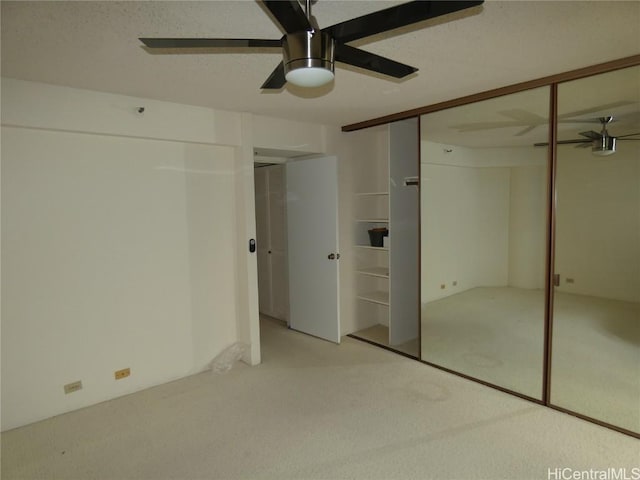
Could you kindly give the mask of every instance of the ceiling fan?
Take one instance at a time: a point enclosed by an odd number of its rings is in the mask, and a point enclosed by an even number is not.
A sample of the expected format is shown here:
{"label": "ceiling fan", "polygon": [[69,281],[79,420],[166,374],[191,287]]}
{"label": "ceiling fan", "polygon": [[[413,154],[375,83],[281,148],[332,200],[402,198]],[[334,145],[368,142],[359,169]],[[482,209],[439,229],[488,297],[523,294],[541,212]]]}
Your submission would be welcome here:
{"label": "ceiling fan", "polygon": [[[598,119],[602,126],[601,131],[597,132],[592,130],[578,133],[586,138],[579,139],[565,140],[557,141],[557,144],[575,144],[579,148],[584,148],[591,147],[594,155],[606,156],[615,153],[616,149],[616,144],[618,140],[631,140],[640,141],[640,138],[627,138],[630,137],[640,136],[640,132],[617,136],[610,135],[607,129],[607,125],[615,120],[613,116],[605,116]],[[534,146],[547,146],[549,143],[535,143]]]}
{"label": "ceiling fan", "polygon": [[312,0],[306,0],[304,11],[298,0],[261,0],[286,33],[279,39],[232,39],[210,38],[140,38],[141,43],[151,49],[236,48],[280,48],[284,58],[263,84],[261,89],[281,89],[287,82],[304,87],[316,87],[330,82],[334,77],[334,63],[337,61],[396,78],[402,78],[415,72],[417,68],[347,45],[349,42],[422,21],[480,5],[485,0],[467,1],[429,1],[423,0],[408,2],[320,29],[311,13]]}
{"label": "ceiling fan", "polygon": [[[515,109],[503,110],[495,112],[508,119],[499,121],[464,123],[450,126],[456,129],[461,133],[478,131],[501,128],[522,127],[514,136],[521,136],[526,134],[538,127],[548,125],[549,120],[546,116],[542,116],[525,110],[520,108],[513,108]],[[565,113],[558,115],[558,123],[596,123],[600,122],[599,118],[595,118],[584,119],[579,117],[586,114],[604,111],[628,105],[634,103],[630,101],[620,101]]]}

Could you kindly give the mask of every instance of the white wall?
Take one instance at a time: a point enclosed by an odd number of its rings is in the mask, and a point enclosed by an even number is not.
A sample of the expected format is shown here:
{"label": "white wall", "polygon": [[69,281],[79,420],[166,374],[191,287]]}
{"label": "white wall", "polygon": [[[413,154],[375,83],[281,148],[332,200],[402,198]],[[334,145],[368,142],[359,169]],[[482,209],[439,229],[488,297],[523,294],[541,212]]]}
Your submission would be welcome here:
{"label": "white wall", "polygon": [[235,151],[235,204],[237,211],[245,213],[236,215],[236,264],[235,274],[237,323],[238,341],[250,346],[249,350],[244,353],[243,360],[250,365],[258,365],[261,360],[260,329],[258,303],[257,268],[256,253],[248,253],[248,241],[256,236],[255,221],[254,173],[253,120],[251,114],[245,113],[241,115],[242,144]]}
{"label": "white wall", "polygon": [[508,284],[513,287],[529,289],[543,289],[545,284],[546,263],[547,183],[547,170],[544,165],[534,166],[528,165],[510,168],[510,199],[509,222],[509,279]]}
{"label": "white wall", "polygon": [[[232,148],[42,130],[2,127],[2,147],[2,287],[2,423],[4,430],[200,371],[221,350],[236,340],[235,292],[228,278],[234,275],[233,255],[223,254],[235,250],[233,192],[233,152]],[[65,396],[62,385],[82,379],[84,390]],[[115,382],[114,370],[131,367],[132,377]]]}
{"label": "white wall", "polygon": [[[238,146],[241,144],[241,114],[148,99],[71,88],[6,78],[2,78],[2,125],[6,125],[120,136],[182,141],[183,142]],[[141,115],[137,110],[141,105],[146,109]]]}
{"label": "white wall", "polygon": [[[2,429],[10,428],[200,371],[226,346],[238,340],[251,344],[244,360],[253,365],[260,362],[256,264],[245,243],[255,235],[253,188],[253,124],[268,125],[272,136],[304,144],[308,137],[299,138],[277,120],[237,113],[3,78],[2,85],[2,259],[4,263],[2,271]],[[80,379],[85,387],[76,393],[64,396],[62,385]],[[115,383],[113,371],[130,366],[131,377]],[[318,127],[309,125],[306,129],[317,135]]]}
{"label": "white wall", "polygon": [[272,156],[276,156],[280,152],[287,157],[293,157],[292,152],[301,155],[326,153],[327,131],[325,126],[321,125],[262,116],[253,114],[253,146],[259,152],[265,152]]}
{"label": "white wall", "polygon": [[450,153],[440,144],[423,141],[421,145],[421,256],[422,302],[428,302],[479,286],[502,286],[508,283],[508,267],[509,169],[505,167],[479,168],[466,166],[473,163],[473,152],[463,147],[455,147]]}
{"label": "white wall", "polygon": [[[253,163],[255,147],[272,155],[285,148],[302,153],[326,150],[326,130],[324,126],[138,98],[2,78],[2,262],[2,382],[2,429],[7,429],[201,371],[226,346],[238,340],[250,345],[243,359],[252,366],[260,362],[256,256],[248,252],[248,238],[255,238]],[[80,379],[85,387],[75,394],[63,395],[62,385]],[[113,371],[130,366],[132,377],[114,382]]]}
{"label": "white wall", "polygon": [[[631,141],[619,141],[616,154],[606,157],[593,156],[589,150],[572,148],[572,146],[561,147],[558,153],[557,182],[556,270],[561,276],[560,291],[636,302],[640,302],[640,145]],[[567,278],[573,279],[574,283],[567,283]]]}
{"label": "white wall", "polygon": [[544,284],[545,258],[546,185],[545,150],[512,147],[504,148],[470,148],[440,144],[424,140],[421,142],[422,182],[422,300],[427,302],[479,286],[513,286],[523,288],[542,288]]}
{"label": "white wall", "polygon": [[[491,148],[471,149],[422,141],[423,179],[423,262],[422,289],[423,301],[428,301],[500,279],[495,274],[507,265],[508,278],[505,285],[533,289],[544,289],[547,190],[544,149],[518,148]],[[636,302],[640,300],[640,147],[635,142],[620,141],[615,155],[608,157],[596,157],[588,150],[561,145],[558,155],[557,177],[556,272],[561,275],[560,291]],[[479,225],[489,226],[485,220],[492,219],[499,239],[477,229],[478,215],[486,215]],[[478,263],[475,255],[484,252],[485,269],[490,263],[496,267],[493,276]],[[494,177],[502,169],[508,171],[507,177]],[[504,244],[505,237],[508,247],[503,250],[491,247]],[[498,212],[507,205],[507,217]],[[430,229],[429,217],[437,222]],[[450,284],[455,278],[458,282],[457,288]],[[445,290],[440,290],[441,283],[446,285]]]}

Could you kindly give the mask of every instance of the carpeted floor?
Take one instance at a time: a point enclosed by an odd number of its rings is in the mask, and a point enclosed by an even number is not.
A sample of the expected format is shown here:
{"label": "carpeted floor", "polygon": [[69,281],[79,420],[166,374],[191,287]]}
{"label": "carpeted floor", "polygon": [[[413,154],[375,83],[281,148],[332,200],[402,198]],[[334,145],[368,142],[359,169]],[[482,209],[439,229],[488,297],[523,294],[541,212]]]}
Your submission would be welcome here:
{"label": "carpeted floor", "polygon": [[2,433],[2,479],[14,479],[374,479],[549,479],[549,469],[564,468],[580,470],[626,468],[629,475],[638,464],[638,440],[449,374],[379,348],[348,338],[336,345],[285,329],[280,323],[263,320],[263,364],[254,368],[238,363],[228,374],[203,373],[21,428]]}
{"label": "carpeted floor", "polygon": [[419,339],[417,338],[401,344],[389,346],[389,327],[379,324],[353,333],[352,336],[373,342],[380,345],[386,346],[398,351],[405,353],[414,357],[417,359],[420,355]]}
{"label": "carpeted floor", "polygon": [[[505,287],[483,287],[473,289],[424,305],[422,315],[422,359],[536,398],[542,398],[544,295],[542,291]],[[640,304],[568,293],[555,293],[551,397],[553,404],[578,412],[633,431],[640,431]]]}

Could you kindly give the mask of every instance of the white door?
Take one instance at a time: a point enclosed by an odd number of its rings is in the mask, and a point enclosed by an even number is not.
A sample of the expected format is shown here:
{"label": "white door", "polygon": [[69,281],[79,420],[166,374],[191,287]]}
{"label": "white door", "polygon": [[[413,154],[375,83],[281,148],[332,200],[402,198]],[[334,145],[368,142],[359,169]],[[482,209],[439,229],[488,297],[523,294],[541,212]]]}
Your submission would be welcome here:
{"label": "white door", "polygon": [[286,166],[289,275],[290,315],[289,322],[292,329],[313,335],[336,343],[340,342],[338,253],[337,176],[337,157],[323,157],[289,162]]}

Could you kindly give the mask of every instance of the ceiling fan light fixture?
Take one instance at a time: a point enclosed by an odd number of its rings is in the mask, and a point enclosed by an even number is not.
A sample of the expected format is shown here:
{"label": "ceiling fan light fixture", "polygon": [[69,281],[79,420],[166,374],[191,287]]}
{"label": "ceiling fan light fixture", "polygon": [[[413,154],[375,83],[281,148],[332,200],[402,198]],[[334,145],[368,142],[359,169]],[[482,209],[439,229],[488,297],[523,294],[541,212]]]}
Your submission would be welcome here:
{"label": "ceiling fan light fixture", "polygon": [[616,151],[616,137],[608,136],[604,136],[601,138],[593,141],[592,146],[592,154],[599,156],[606,156],[614,154]]}
{"label": "ceiling fan light fixture", "polygon": [[334,74],[331,70],[321,67],[303,67],[291,70],[285,75],[287,81],[295,85],[302,87],[319,87],[328,83],[334,79]]}
{"label": "ceiling fan light fixture", "polygon": [[312,31],[306,31],[286,35],[283,41],[283,49],[285,77],[288,82],[303,87],[318,87],[331,82],[334,78],[334,40],[327,33]]}

